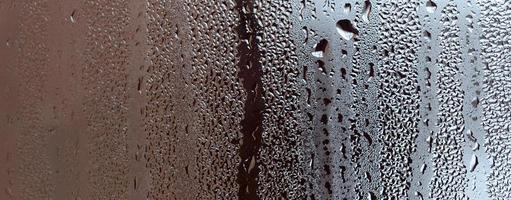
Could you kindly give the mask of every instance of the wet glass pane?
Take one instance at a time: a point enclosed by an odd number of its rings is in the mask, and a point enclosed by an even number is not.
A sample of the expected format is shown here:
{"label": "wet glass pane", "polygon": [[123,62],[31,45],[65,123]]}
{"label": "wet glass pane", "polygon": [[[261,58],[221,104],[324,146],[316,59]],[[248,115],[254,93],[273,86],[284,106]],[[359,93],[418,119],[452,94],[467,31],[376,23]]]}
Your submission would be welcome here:
{"label": "wet glass pane", "polygon": [[501,0],[290,0],[225,0],[207,1],[185,0],[0,0],[0,199],[347,199],[416,199],[511,200],[511,3]]}

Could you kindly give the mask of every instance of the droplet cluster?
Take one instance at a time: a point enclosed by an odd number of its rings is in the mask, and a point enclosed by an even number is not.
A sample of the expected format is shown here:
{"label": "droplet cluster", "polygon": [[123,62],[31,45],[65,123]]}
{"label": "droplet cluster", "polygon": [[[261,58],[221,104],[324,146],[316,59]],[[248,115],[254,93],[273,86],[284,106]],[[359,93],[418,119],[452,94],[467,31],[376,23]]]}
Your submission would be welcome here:
{"label": "droplet cluster", "polygon": [[483,63],[483,77],[484,75],[482,104],[483,110],[483,126],[486,132],[485,145],[484,145],[491,164],[491,172],[489,175],[487,183],[489,187],[489,196],[494,199],[507,199],[511,198],[510,170],[511,164],[509,162],[511,149],[509,145],[510,140],[509,136],[509,132],[511,128],[511,114],[510,110],[511,102],[511,76],[510,47],[508,30],[511,26],[509,11],[511,8],[511,3],[503,1],[479,1],[481,12],[480,24],[482,31],[481,40]]}
{"label": "droplet cluster", "polygon": [[[187,16],[190,27],[187,34],[190,39],[191,63],[189,75],[183,74],[190,80],[193,97],[190,103],[195,120],[188,122],[187,128],[194,131],[197,136],[191,141],[197,148],[193,155],[197,156],[195,169],[197,174],[194,178],[199,184],[199,193],[193,192],[197,199],[221,199],[227,197],[236,197],[240,187],[237,181],[238,167],[241,161],[239,152],[241,143],[241,121],[246,114],[243,109],[246,95],[238,75],[240,69],[237,65],[239,57],[237,49],[240,42],[235,26],[240,23],[235,1],[226,0],[209,2],[195,1],[186,2],[188,12]],[[182,95],[190,96],[192,94],[186,92]],[[183,146],[183,150],[187,151],[188,146]]]}
{"label": "droplet cluster", "polygon": [[466,169],[463,160],[463,153],[462,146],[464,142],[464,120],[462,112],[464,95],[461,86],[461,81],[462,77],[461,70],[461,51],[459,34],[460,30],[457,23],[459,14],[456,7],[452,2],[443,8],[440,22],[442,23],[441,32],[439,36],[440,44],[440,52],[437,65],[438,69],[436,83],[438,87],[437,96],[439,108],[438,109],[437,120],[438,132],[434,134],[433,141],[433,175],[431,183],[433,198],[440,199],[466,199],[464,192],[466,185]]}
{"label": "droplet cluster", "polygon": [[[190,65],[186,58],[187,48],[190,44],[185,42],[186,36],[184,32],[187,20],[174,11],[178,9],[183,9],[183,7],[173,2],[159,1],[147,1],[147,15],[148,21],[147,25],[148,65],[145,69],[145,74],[142,79],[141,87],[142,93],[145,98],[145,104],[141,111],[143,115],[145,139],[144,156],[149,175],[150,185],[147,197],[153,199],[170,199],[180,196],[184,198],[194,198],[197,182],[192,182],[196,166],[192,165],[196,159],[185,159],[184,157],[194,158],[194,142],[187,139],[194,138],[189,129],[185,129],[191,120],[188,93],[194,92],[187,85],[184,73]],[[188,184],[194,187],[182,187],[181,184]],[[189,149],[182,149],[186,145]]]}
{"label": "droplet cluster", "polygon": [[389,1],[381,3],[379,11],[382,23],[379,31],[380,35],[379,48],[381,64],[378,71],[380,83],[379,97],[378,101],[380,130],[379,138],[382,142],[382,155],[380,163],[383,192],[382,199],[406,198],[410,183],[411,170],[411,161],[410,157],[415,148],[415,139],[418,133],[419,113],[419,101],[417,77],[418,76],[417,55],[421,28],[419,23],[417,11],[418,2]]}
{"label": "droplet cluster", "polygon": [[84,51],[85,63],[82,69],[82,82],[85,90],[83,106],[87,125],[86,130],[88,142],[86,147],[89,157],[87,168],[88,180],[87,186],[88,194],[82,198],[101,199],[122,199],[127,198],[128,177],[127,130],[127,103],[128,99],[127,88],[128,65],[127,60],[130,55],[127,43],[128,37],[126,27],[130,22],[128,15],[127,3],[123,1],[94,0],[86,2],[84,6],[84,14],[87,18],[85,22],[87,27],[86,40],[86,46]]}
{"label": "droplet cluster", "polygon": [[[14,118],[23,119],[17,123],[16,148],[15,155],[20,158],[16,164],[16,170],[14,170],[18,177],[14,183],[17,188],[6,188],[5,190],[11,198],[15,197],[25,199],[45,199],[54,197],[55,185],[51,179],[54,173],[50,161],[51,154],[47,152],[46,147],[55,131],[44,124],[45,120],[44,109],[45,109],[43,88],[46,76],[43,72],[49,67],[48,45],[46,41],[48,37],[48,30],[47,23],[44,19],[48,12],[48,2],[43,0],[36,1],[21,1],[18,6],[27,12],[20,15],[20,24],[18,25],[19,35],[15,43],[19,48],[16,49],[17,56],[14,68],[16,74],[19,79],[19,88],[23,91],[20,97],[20,107],[16,113],[12,113]],[[13,193],[17,189],[18,194]]]}
{"label": "droplet cluster", "polygon": [[353,102],[350,107],[354,115],[348,119],[350,129],[350,145],[353,151],[351,159],[355,174],[356,185],[355,186],[355,192],[358,199],[369,198],[380,198],[380,192],[382,185],[380,181],[374,181],[381,179],[380,168],[379,163],[372,161],[381,159],[382,142],[379,139],[379,112],[372,112],[379,109],[377,102],[378,100],[379,85],[377,80],[380,62],[377,43],[381,39],[378,32],[381,25],[378,17],[379,13],[378,8],[375,7],[371,1],[365,1],[355,4],[354,11],[357,11],[356,18],[352,21],[357,24],[353,32],[357,34],[353,44],[353,54],[351,71],[350,75],[352,79],[350,83],[352,90],[350,95]]}
{"label": "droplet cluster", "polygon": [[291,37],[292,25],[292,8],[290,2],[265,0],[255,0],[253,10],[258,29],[254,30],[257,34],[256,39],[260,54],[260,62],[263,74],[261,78],[262,83],[264,106],[262,126],[262,138],[258,163],[259,170],[258,181],[259,187],[257,193],[259,197],[276,197],[294,199],[305,198],[306,171],[302,169],[304,154],[303,148],[304,142],[304,134],[300,125],[301,115],[299,106],[300,96],[298,87],[299,67],[296,52],[296,48]]}

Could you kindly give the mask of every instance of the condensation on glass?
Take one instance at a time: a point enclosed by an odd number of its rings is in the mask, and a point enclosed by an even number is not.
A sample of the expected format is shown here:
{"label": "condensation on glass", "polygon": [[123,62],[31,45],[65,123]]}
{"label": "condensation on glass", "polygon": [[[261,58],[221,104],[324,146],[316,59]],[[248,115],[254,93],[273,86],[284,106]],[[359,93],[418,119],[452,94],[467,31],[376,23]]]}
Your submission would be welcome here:
{"label": "condensation on glass", "polygon": [[501,0],[411,0],[299,0],[285,1],[263,0],[220,0],[216,1],[170,0],[68,0],[0,0],[0,199],[348,199],[418,199],[511,200],[511,3]]}

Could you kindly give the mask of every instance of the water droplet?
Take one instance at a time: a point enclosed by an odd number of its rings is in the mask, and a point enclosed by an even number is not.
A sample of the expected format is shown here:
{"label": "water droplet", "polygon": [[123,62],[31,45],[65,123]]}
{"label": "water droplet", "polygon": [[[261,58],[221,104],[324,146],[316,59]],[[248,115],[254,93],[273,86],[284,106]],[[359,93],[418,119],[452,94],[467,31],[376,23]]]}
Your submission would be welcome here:
{"label": "water droplet", "polygon": [[318,44],[316,44],[314,48],[315,48],[314,52],[312,52],[312,54],[314,57],[321,58],[323,57],[328,45],[328,41],[326,39],[322,39]]}
{"label": "water droplet", "polygon": [[362,13],[362,20],[365,22],[369,22],[369,16],[371,12],[371,2],[368,0],[366,0],[364,3],[364,7]]}
{"label": "water droplet", "polygon": [[346,3],[344,6],[344,12],[346,13],[350,13],[351,11],[351,4],[350,3]]}
{"label": "water droplet", "polygon": [[73,10],[70,16],[69,15],[70,20],[72,23],[76,23],[75,14],[76,14],[76,10]]}
{"label": "water droplet", "polygon": [[473,133],[469,128],[466,133],[467,138],[473,142],[476,142],[477,140],[473,135]]}
{"label": "water droplet", "polygon": [[428,41],[432,40],[431,39],[431,33],[428,31],[424,30],[423,33],[423,37]]}
{"label": "water droplet", "polygon": [[336,23],[336,27],[338,32],[344,40],[351,40],[354,36],[358,34],[358,30],[355,27],[350,20],[346,19],[342,19],[344,20],[340,20]]}
{"label": "water droplet", "polygon": [[480,145],[478,144],[480,143],[475,142],[472,148],[473,152],[474,151],[478,150]]}
{"label": "water droplet", "polygon": [[434,2],[430,0],[426,2],[426,8],[427,12],[431,13],[435,12],[435,11],[437,7],[436,3],[434,3]]}
{"label": "water droplet", "polygon": [[479,102],[480,102],[478,97],[476,97],[478,96],[474,97],[471,103],[474,108],[477,108],[479,104]]}
{"label": "water droplet", "polygon": [[416,196],[421,200],[423,199],[423,195],[419,192],[415,192],[415,196]]}
{"label": "water droplet", "polygon": [[469,165],[470,172],[473,172],[477,166],[478,164],[478,159],[476,155],[472,155],[472,156],[470,163],[470,167]]}

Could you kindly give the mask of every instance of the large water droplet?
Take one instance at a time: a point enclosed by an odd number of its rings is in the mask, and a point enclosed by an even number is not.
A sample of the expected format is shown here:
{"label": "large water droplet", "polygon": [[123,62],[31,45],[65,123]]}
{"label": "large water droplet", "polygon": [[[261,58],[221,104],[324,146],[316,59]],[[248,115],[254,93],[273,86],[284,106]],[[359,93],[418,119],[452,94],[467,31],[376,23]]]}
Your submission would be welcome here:
{"label": "large water droplet", "polygon": [[344,20],[340,20],[336,23],[336,27],[338,32],[344,40],[351,40],[354,36],[358,34],[358,30],[355,27],[350,20],[346,19],[342,19]]}

